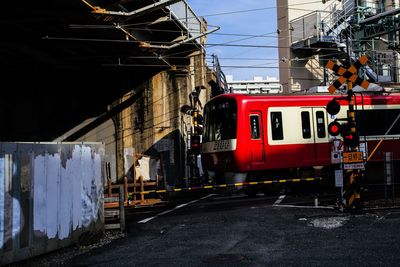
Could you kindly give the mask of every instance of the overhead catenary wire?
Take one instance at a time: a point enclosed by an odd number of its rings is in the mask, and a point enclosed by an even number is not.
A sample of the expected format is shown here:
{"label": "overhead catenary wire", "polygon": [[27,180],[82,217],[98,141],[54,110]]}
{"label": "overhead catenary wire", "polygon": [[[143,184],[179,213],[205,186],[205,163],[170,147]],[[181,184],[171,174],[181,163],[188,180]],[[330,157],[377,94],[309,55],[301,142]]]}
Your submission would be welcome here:
{"label": "overhead catenary wire", "polygon": [[[201,15],[201,17],[217,16],[224,15],[252,12],[270,9],[275,9],[281,6],[274,6],[272,7],[263,7],[255,9],[241,10],[226,12],[217,13],[205,15]],[[312,1],[308,2],[305,2],[297,4],[293,4],[285,6],[289,8],[293,6],[304,5],[317,3],[320,1]],[[122,27],[127,27],[135,25],[140,25],[138,24],[123,24],[117,26]],[[265,37],[265,35],[256,35],[252,36],[248,36],[251,38],[252,37]],[[240,41],[242,40],[236,40],[228,42],[231,43]],[[71,25],[71,27],[79,27],[79,25]],[[146,22],[142,22],[139,24],[146,24]],[[177,18],[176,20],[181,20],[181,18]],[[104,25],[100,26],[101,27]],[[210,26],[212,25],[207,25]]]}
{"label": "overhead catenary wire", "polygon": [[[211,48],[215,46],[219,46],[243,48],[257,49],[268,48],[274,49],[279,48],[291,48],[277,45],[270,45],[236,44],[231,44],[233,43],[254,38],[271,37],[279,39],[283,39],[285,37],[280,37],[278,34],[274,33],[265,34],[261,35],[255,35],[237,34],[231,33],[233,34],[224,34],[227,35],[246,37],[240,39],[228,41],[223,43],[210,43],[206,44],[206,48]],[[264,10],[273,9],[280,7],[281,6],[273,6],[267,7],[254,9],[250,9],[240,10],[210,14],[200,15],[203,17],[224,16],[234,14],[252,12],[256,12]],[[297,6],[318,3],[321,1],[310,1],[301,3],[288,5],[288,9],[300,9],[308,11],[315,11],[295,7]],[[259,66],[248,66],[228,65],[224,65],[233,68],[255,68],[266,67],[265,65],[271,63],[267,63],[263,64],[259,64]],[[160,54],[162,57],[171,59],[180,54],[164,54],[161,50]],[[120,24],[124,27],[128,27],[133,26],[139,24]],[[309,60],[306,58],[302,59],[296,59],[295,61]],[[319,47],[314,47],[312,48],[305,48],[308,49],[319,49]],[[336,48],[332,48],[332,51],[338,50]],[[235,60],[232,57],[228,60]],[[279,63],[279,58],[275,60]],[[280,31],[287,30],[289,29],[283,29]],[[188,53],[186,51],[180,53]],[[219,59],[225,60],[223,57]],[[289,61],[295,59],[288,59]],[[214,33],[216,35],[220,33]],[[222,32],[220,35],[224,35]],[[194,49],[195,52],[198,49]],[[179,57],[175,57],[177,59]]]}
{"label": "overhead catenary wire", "polygon": [[[243,13],[252,12],[257,12],[270,9],[275,9],[283,6],[273,6],[269,7],[262,7],[255,9],[246,9],[233,11],[216,13],[210,14],[206,14],[200,15],[201,17],[222,16],[233,14]],[[310,1],[308,2],[298,3],[296,4],[284,5],[284,7],[293,8],[297,6],[302,6],[317,3],[321,2],[319,1]],[[122,27],[128,27],[134,25],[139,25],[137,24],[121,24]],[[253,36],[248,36],[251,37],[265,37],[262,35],[255,35]],[[143,23],[145,24],[150,22],[141,22],[141,24]],[[239,40],[235,40],[237,41],[229,41],[232,42],[241,41]],[[79,25],[75,25],[75,27],[79,27]],[[176,19],[181,21],[181,18]],[[74,27],[74,24],[70,26]],[[214,33],[217,34],[219,33]]]}
{"label": "overhead catenary wire", "polygon": [[[146,41],[130,40],[112,39],[96,38],[98,39],[92,38],[88,38],[62,37],[58,37],[46,36],[41,39],[53,40],[72,41],[76,41],[99,42],[106,42],[125,43],[127,44],[134,43],[141,44],[139,43],[144,42]],[[225,46],[248,48],[248,47],[261,48],[292,48],[289,46],[267,45],[259,45],[245,44],[213,43],[209,43],[211,44],[206,44],[206,46]],[[314,50],[320,49],[324,49],[328,51],[330,50],[332,51],[336,51],[339,49],[337,48],[332,48],[320,47],[316,46],[314,47],[306,47],[301,49],[305,49]],[[188,51],[180,52],[181,53],[186,53],[192,51],[190,50],[186,50]],[[199,48],[192,50],[198,52]],[[158,42],[161,43],[163,42]]]}
{"label": "overhead catenary wire", "polygon": [[[268,10],[276,9],[280,7],[287,7],[288,9],[292,9],[292,7],[296,6],[300,6],[309,5],[317,3],[322,3],[320,2],[322,1],[319,0],[315,1],[305,2],[294,4],[278,6],[262,7],[261,7],[253,9],[244,9],[232,11],[216,13],[208,14],[202,14],[195,17],[186,17],[186,19],[193,19],[201,17],[207,17],[222,16],[238,14],[242,13],[257,12]],[[154,21],[146,21],[146,22],[123,24],[119,25],[122,27],[129,26],[133,26],[146,25],[153,22]],[[90,27],[92,25],[82,25],[72,24],[69,26],[74,27],[86,26]],[[306,11],[315,11],[315,9],[303,9]],[[173,20],[181,20],[184,18],[177,18],[175,19],[170,19]]]}

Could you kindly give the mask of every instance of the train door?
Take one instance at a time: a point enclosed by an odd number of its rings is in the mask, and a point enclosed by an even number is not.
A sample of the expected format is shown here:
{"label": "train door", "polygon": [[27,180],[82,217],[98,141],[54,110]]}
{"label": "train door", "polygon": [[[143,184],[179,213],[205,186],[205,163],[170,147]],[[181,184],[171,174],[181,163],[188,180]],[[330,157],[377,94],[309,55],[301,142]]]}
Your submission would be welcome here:
{"label": "train door", "polygon": [[305,144],[303,151],[303,161],[323,162],[324,161],[329,160],[330,155],[329,152],[329,148],[327,128],[327,117],[325,109],[321,108],[314,107],[312,108],[301,108],[301,118],[302,136],[303,144]]}
{"label": "train door", "polygon": [[261,111],[251,111],[249,115],[250,131],[250,144],[249,148],[251,149],[252,157],[252,163],[255,164],[259,164],[264,163],[264,157],[265,159],[264,150],[264,138],[262,120],[262,115]]}

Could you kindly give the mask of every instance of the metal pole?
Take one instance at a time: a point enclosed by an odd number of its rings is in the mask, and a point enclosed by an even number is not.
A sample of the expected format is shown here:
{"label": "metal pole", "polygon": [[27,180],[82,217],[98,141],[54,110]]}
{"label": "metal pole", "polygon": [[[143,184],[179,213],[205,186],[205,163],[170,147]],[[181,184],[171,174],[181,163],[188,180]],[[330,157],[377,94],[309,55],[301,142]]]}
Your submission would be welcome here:
{"label": "metal pole", "polygon": [[125,231],[125,215],[124,198],[125,198],[124,193],[124,189],[123,185],[120,185],[119,190],[119,206],[120,224],[120,231],[123,232]]}
{"label": "metal pole", "polygon": [[385,185],[385,201],[387,205],[387,186],[391,186],[392,188],[392,205],[394,205],[394,186],[393,177],[394,179],[393,170],[394,172],[393,163],[393,153],[391,152],[385,152],[384,157],[384,163]]}
{"label": "metal pole", "polygon": [[[361,209],[361,190],[362,192],[361,180],[363,177],[363,170],[355,169],[351,169],[346,172],[348,180],[348,190],[350,190],[348,200],[346,204],[350,208],[357,210]],[[348,108],[347,118],[350,129],[350,133],[355,139],[357,134],[355,115],[354,104],[355,106],[353,87],[353,83],[349,81],[348,84],[348,102],[349,110]],[[357,151],[357,144],[351,144],[346,150],[352,152]]]}

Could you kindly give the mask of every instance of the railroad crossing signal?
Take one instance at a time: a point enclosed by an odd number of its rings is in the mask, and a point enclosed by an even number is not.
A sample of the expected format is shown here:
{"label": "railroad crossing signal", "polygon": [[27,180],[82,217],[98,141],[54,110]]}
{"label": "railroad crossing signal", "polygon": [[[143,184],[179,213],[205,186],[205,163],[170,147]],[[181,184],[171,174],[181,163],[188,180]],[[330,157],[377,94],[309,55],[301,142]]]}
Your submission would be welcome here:
{"label": "railroad crossing signal", "polygon": [[333,83],[329,86],[328,91],[332,94],[347,80],[366,89],[368,88],[369,84],[369,82],[359,77],[357,73],[358,69],[368,61],[368,60],[367,56],[363,55],[352,65],[347,69],[334,63],[333,61],[329,60],[326,66],[328,68],[335,72],[336,75],[339,75],[339,78]]}
{"label": "railroad crossing signal", "polygon": [[[348,85],[347,98],[349,107],[347,114],[347,123],[343,124],[339,124],[336,120],[328,125],[328,132],[333,136],[342,135],[345,147],[344,155],[344,159],[348,160],[350,158],[345,155],[360,155],[360,152],[356,150],[359,145],[359,136],[357,132],[356,125],[354,105],[354,93],[352,92],[353,84],[359,85],[365,89],[369,87],[369,82],[359,77],[357,73],[359,68],[367,62],[368,58],[364,55],[359,58],[356,62],[347,69],[344,68],[336,64],[332,61],[328,61],[326,67],[334,71],[339,77],[334,83],[329,86],[328,90],[332,95],[347,79]],[[360,159],[361,163],[354,163],[348,164],[343,166],[345,170],[344,175],[347,181],[346,185],[342,194],[346,201],[345,204],[348,208],[360,210],[362,203],[361,194],[363,190],[362,185],[364,178],[364,170],[365,166],[361,155]],[[340,110],[340,105],[336,98],[334,98],[327,104],[327,112],[332,115],[336,115]],[[349,169],[345,167],[349,165]]]}

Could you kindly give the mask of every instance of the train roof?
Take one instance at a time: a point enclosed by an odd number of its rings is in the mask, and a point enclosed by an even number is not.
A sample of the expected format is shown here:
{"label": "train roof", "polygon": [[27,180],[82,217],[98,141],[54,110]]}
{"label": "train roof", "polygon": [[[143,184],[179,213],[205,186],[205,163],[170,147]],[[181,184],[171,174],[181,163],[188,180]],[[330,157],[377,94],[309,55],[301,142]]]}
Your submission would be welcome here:
{"label": "train roof", "polygon": [[[328,93],[316,93],[312,94],[225,94],[219,95],[211,99],[209,102],[218,101],[218,99],[234,99],[239,102],[250,101],[254,100],[255,101],[277,101],[297,101],[295,100],[304,101],[328,101],[334,98],[344,101],[346,101],[347,94],[336,94],[332,95]],[[355,92],[356,98],[356,102],[361,104],[362,101],[365,104],[400,104],[400,93],[374,92]]]}

